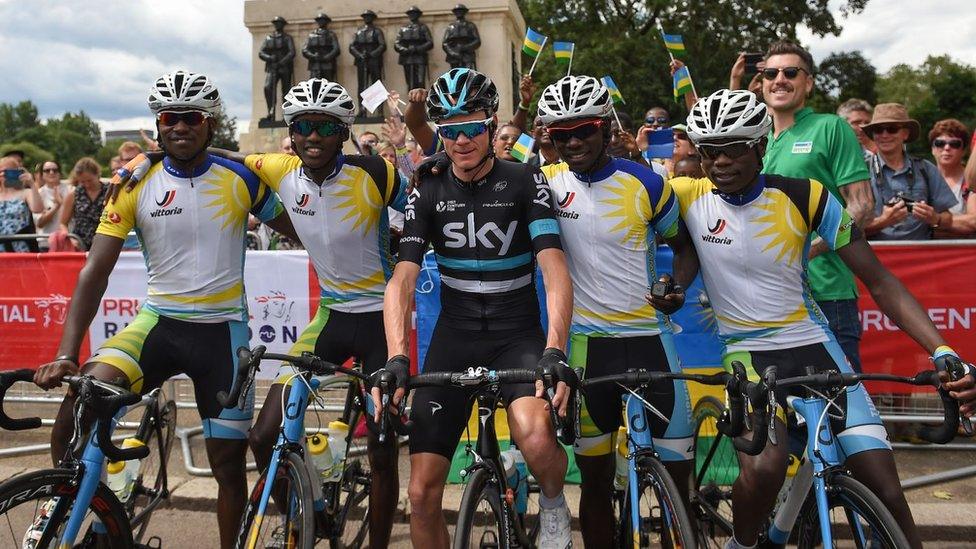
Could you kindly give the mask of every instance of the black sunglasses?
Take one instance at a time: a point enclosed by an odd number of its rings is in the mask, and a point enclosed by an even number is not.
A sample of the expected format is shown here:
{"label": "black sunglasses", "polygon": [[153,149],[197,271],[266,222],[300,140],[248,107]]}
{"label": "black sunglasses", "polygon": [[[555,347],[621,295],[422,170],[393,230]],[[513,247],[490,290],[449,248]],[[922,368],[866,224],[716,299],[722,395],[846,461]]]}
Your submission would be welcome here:
{"label": "black sunglasses", "polygon": [[932,147],[940,149],[948,146],[953,149],[963,149],[963,141],[960,139],[947,139],[937,138],[932,143]]}
{"label": "black sunglasses", "polygon": [[794,80],[801,71],[809,75],[809,71],[801,67],[794,67],[774,68],[771,67],[763,69],[762,73],[765,80],[775,80],[781,71],[788,80]]}
{"label": "black sunglasses", "polygon": [[553,141],[566,142],[575,137],[581,140],[589,138],[601,129],[603,122],[602,120],[594,120],[585,122],[566,128],[555,128],[547,127],[546,131]]}
{"label": "black sunglasses", "polygon": [[652,125],[656,124],[661,125],[667,125],[669,122],[669,118],[661,116],[657,117],[649,116],[645,118],[645,123]]}
{"label": "black sunglasses", "polygon": [[197,111],[184,111],[176,112],[171,111],[159,113],[157,119],[160,124],[167,126],[174,126],[183,121],[187,126],[197,126],[203,123],[209,115],[203,112]]}
{"label": "black sunglasses", "polygon": [[308,138],[315,131],[320,137],[327,137],[339,134],[345,125],[339,122],[328,120],[320,121],[301,120],[293,122],[290,126],[290,130],[303,136]]}
{"label": "black sunglasses", "polygon": [[877,133],[896,134],[903,129],[903,126],[895,124],[891,125],[881,125],[874,128],[871,132],[872,134]]}
{"label": "black sunglasses", "polygon": [[757,141],[752,140],[748,141],[737,141],[724,144],[698,144],[697,149],[702,157],[713,161],[723,154],[728,158],[732,160],[742,157],[755,147]]}

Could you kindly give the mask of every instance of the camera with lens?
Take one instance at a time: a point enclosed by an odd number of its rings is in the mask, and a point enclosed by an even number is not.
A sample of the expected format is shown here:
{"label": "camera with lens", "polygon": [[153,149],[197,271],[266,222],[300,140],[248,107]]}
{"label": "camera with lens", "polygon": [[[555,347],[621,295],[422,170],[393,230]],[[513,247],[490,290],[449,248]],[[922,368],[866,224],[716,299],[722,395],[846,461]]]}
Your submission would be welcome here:
{"label": "camera with lens", "polygon": [[650,290],[650,294],[654,297],[662,298],[670,294],[675,292],[675,285],[671,277],[667,277],[667,279],[663,281],[660,280],[653,283]]}
{"label": "camera with lens", "polygon": [[911,214],[913,210],[914,204],[916,200],[907,195],[904,191],[899,191],[892,198],[888,200],[887,205],[892,206],[896,205],[898,201],[903,201],[909,214]]}

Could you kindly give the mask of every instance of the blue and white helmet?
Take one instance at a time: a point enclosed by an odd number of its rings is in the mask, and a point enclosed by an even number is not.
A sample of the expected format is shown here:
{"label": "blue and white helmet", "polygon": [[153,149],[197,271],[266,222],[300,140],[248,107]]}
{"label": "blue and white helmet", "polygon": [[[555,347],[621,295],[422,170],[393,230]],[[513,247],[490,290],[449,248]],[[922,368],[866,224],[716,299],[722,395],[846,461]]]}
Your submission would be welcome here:
{"label": "blue and white helmet", "polygon": [[438,78],[428,92],[426,103],[426,112],[428,120],[435,122],[456,116],[481,111],[487,111],[489,116],[494,115],[498,107],[499,99],[496,87],[489,77],[479,72],[466,68],[455,68],[445,73]]}

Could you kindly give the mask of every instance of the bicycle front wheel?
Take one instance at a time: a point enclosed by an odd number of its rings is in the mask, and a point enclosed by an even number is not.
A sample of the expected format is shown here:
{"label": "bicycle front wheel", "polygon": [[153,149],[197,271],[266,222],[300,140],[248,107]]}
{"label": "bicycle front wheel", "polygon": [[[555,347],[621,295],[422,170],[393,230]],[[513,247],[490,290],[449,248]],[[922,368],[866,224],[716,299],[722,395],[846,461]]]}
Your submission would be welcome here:
{"label": "bicycle front wheel", "polygon": [[[284,452],[279,461],[274,479],[269,479],[267,469],[263,472],[253,489],[247,503],[239,531],[237,547],[295,547],[299,548],[312,547],[315,540],[314,515],[310,481],[307,476],[306,466],[299,455],[293,452]],[[265,486],[269,482],[273,482],[270,500],[267,504],[264,516],[257,514]]]}
{"label": "bicycle front wheel", "polygon": [[339,495],[339,510],[336,521],[336,535],[330,539],[330,545],[332,549],[358,549],[363,546],[368,530],[370,514],[369,499],[371,480],[369,472],[363,470],[362,462],[358,459],[348,460],[341,483],[337,491]]}
{"label": "bicycle front wheel", "polygon": [[[878,497],[860,482],[844,474],[835,474],[830,476],[827,488],[828,518],[835,547],[848,546],[892,549],[910,547],[907,539],[894,518]],[[822,546],[821,524],[815,496],[812,489],[802,508],[794,531],[799,549],[811,549]]]}
{"label": "bicycle front wheel", "polygon": [[135,480],[131,495],[125,506],[133,527],[133,537],[136,542],[142,542],[152,513],[159,504],[168,497],[167,464],[173,441],[177,417],[177,409],[174,401],[167,400],[155,410],[148,409],[136,435],[150,450],[149,455],[140,461],[139,473]]}
{"label": "bicycle front wheel", "polygon": [[717,428],[717,423],[725,408],[719,400],[713,397],[707,396],[700,399],[694,408],[693,417],[695,424],[695,481],[692,493],[690,514],[697,519],[700,546],[718,549],[723,548],[732,534],[731,487],[738,475],[738,458],[731,440],[720,433]]}
{"label": "bicycle front wheel", "polygon": [[[86,509],[75,509],[74,505],[79,489],[74,472],[60,469],[48,469],[25,474],[8,480],[0,484],[0,547],[27,547],[39,549],[61,547],[64,529],[72,513],[85,512],[85,518],[73,547],[90,548],[127,549],[133,546],[131,529],[125,511],[113,493],[105,485],[100,483]],[[96,533],[93,528],[95,522],[101,522],[103,533]]]}
{"label": "bicycle front wheel", "polygon": [[627,496],[624,515],[620,518],[625,526],[622,547],[638,547],[692,548],[697,547],[695,533],[675,483],[662,463],[657,459],[646,457],[640,461],[638,476],[639,485],[638,532],[633,532],[630,508],[630,500]]}
{"label": "bicycle front wheel", "polygon": [[498,488],[493,482],[489,482],[490,474],[487,469],[482,468],[475,471],[466,485],[461,500],[453,544],[453,549],[464,549],[489,547],[507,549],[511,544]]}

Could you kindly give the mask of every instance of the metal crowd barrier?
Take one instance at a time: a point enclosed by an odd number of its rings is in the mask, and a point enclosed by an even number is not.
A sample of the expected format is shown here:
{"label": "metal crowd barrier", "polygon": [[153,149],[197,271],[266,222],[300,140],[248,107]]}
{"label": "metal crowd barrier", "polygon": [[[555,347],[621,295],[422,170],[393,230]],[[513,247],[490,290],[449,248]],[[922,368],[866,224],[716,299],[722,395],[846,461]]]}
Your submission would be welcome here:
{"label": "metal crowd barrier", "polygon": [[[14,252],[10,243],[15,242],[24,242],[28,244],[30,251],[36,253],[40,251],[40,243],[47,241],[49,234],[30,233],[26,234],[0,235],[0,251],[7,252]],[[87,248],[79,236],[74,233],[67,233],[67,237],[72,240],[77,250],[82,252],[87,250]]]}

